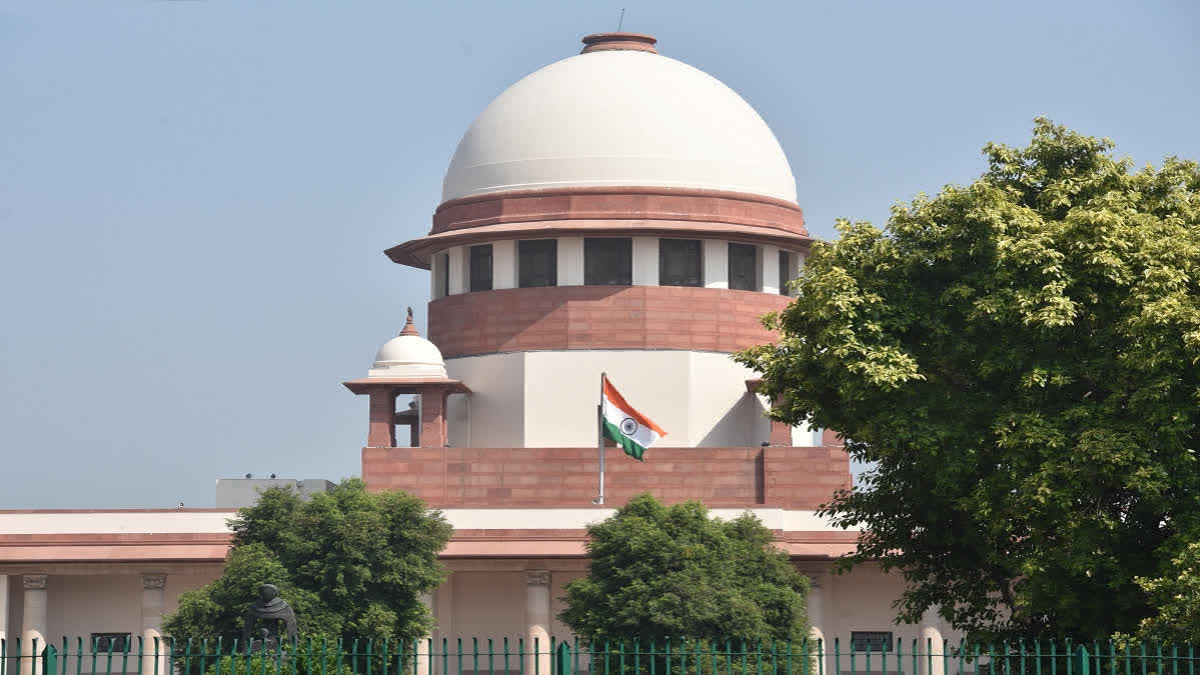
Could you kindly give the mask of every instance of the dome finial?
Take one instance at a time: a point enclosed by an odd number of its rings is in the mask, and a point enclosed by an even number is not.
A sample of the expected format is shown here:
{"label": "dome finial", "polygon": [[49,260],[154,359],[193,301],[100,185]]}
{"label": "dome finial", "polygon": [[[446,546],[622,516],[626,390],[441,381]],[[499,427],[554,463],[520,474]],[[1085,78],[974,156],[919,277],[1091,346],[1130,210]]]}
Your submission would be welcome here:
{"label": "dome finial", "polygon": [[411,305],[407,309],[407,319],[402,331],[398,334],[401,336],[419,336],[419,332],[415,327],[413,317],[413,311]]}

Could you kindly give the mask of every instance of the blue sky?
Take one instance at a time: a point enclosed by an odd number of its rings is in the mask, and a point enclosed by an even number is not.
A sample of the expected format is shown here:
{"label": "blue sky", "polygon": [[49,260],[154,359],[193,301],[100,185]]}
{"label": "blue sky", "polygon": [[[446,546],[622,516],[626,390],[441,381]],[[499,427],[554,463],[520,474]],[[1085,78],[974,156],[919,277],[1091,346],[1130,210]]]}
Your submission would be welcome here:
{"label": "blue sky", "polygon": [[365,374],[377,346],[400,329],[407,304],[424,324],[427,275],[389,263],[381,250],[427,232],[446,165],[469,122],[504,87],[543,65],[578,52],[581,35],[615,29],[620,8],[626,7],[625,29],[657,35],[661,53],[704,69],[743,95],[774,129],[792,164],[811,232],[830,237],[835,217],[884,221],[891,203],[973,178],[984,168],[978,149],[988,140],[1024,144],[1035,116],[1045,115],[1085,133],[1111,138],[1140,165],[1169,154],[1200,159],[1200,4],[1192,2],[613,2],[400,3],[388,1],[324,2],[46,2],[0,2],[0,476],[0,508],[212,506],[214,479],[247,474],[336,479],[357,473],[368,410],[339,383]]}

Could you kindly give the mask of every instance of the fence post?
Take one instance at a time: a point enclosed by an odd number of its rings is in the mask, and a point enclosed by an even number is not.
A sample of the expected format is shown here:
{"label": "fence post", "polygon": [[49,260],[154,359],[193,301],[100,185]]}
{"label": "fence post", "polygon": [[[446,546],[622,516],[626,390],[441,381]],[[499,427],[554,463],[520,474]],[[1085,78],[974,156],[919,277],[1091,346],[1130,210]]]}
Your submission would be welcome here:
{"label": "fence post", "polygon": [[1079,650],[1079,675],[1091,675],[1090,664],[1090,656],[1087,649],[1084,645],[1080,645]]}
{"label": "fence post", "polygon": [[564,640],[559,643],[556,653],[554,675],[573,675],[571,651],[568,641]]}
{"label": "fence post", "polygon": [[47,643],[46,647],[43,654],[43,668],[42,673],[45,675],[53,675],[57,673],[57,649],[51,644]]}

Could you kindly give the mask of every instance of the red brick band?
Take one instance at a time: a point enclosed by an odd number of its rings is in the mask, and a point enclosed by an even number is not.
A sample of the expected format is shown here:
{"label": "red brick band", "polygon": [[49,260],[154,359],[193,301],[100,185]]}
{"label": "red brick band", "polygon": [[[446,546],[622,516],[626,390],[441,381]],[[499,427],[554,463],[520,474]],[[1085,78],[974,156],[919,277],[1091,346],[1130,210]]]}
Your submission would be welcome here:
{"label": "red brick band", "polygon": [[566,236],[639,236],[719,239],[777,246],[794,250],[804,249],[811,243],[800,207],[793,202],[766,196],[717,190],[634,186],[520,190],[463,197],[445,202],[437,208],[429,235],[391,247],[384,252],[395,262],[428,270],[430,255],[453,246],[469,245],[491,241]]}
{"label": "red brick band", "polygon": [[612,219],[708,222],[747,225],[777,229],[793,235],[808,236],[801,208],[793,203],[770,197],[715,190],[648,187],[580,187],[554,190],[525,190],[465,197],[448,201],[439,206],[434,215],[431,234],[495,224],[568,220],[605,220]]}
{"label": "red brick band", "polygon": [[534,350],[597,349],[664,349],[733,352],[753,345],[772,342],[777,336],[763,327],[759,317],[768,312],[781,310],[790,299],[785,296],[737,290],[684,287],[642,286],[560,286],[552,287],[496,290],[448,296],[429,303],[429,339],[438,345],[445,357]]}
{"label": "red brick band", "polygon": [[[609,507],[620,505],[636,494],[646,491],[669,503],[698,499],[711,507],[741,507],[765,506],[809,510],[829,501],[835,490],[849,488],[850,475],[848,457],[841,446],[821,447],[689,448],[652,448],[645,463],[629,461],[618,448],[606,450],[606,489]],[[598,461],[596,448],[363,448],[362,475],[370,490],[402,489],[416,495],[435,507],[588,507],[597,490]]]}

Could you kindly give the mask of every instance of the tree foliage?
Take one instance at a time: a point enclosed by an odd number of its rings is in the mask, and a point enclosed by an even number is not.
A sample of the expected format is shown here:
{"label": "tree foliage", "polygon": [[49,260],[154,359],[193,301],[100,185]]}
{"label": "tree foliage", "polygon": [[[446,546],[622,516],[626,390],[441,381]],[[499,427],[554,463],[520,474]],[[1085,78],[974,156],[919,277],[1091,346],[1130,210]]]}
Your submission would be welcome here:
{"label": "tree foliage", "polygon": [[426,635],[432,627],[432,616],[418,596],[437,587],[446,577],[437,556],[449,540],[451,528],[439,512],[429,510],[419,499],[402,492],[367,493],[361,480],[351,479],[305,502],[288,489],[266,489],[254,506],[242,510],[230,522],[234,541],[222,576],[206,586],[180,595],[178,610],[163,623],[169,634],[179,637],[241,638],[244,613],[256,597],[258,584],[274,583],[285,600],[295,609],[301,635],[326,637],[412,639]]}
{"label": "tree foliage", "polygon": [[780,343],[746,350],[738,359],[764,374],[763,394],[783,397],[771,417],[794,424],[802,421],[841,432],[854,459],[873,464],[858,489],[837,494],[823,511],[842,527],[864,526],[858,551],[846,564],[874,560],[903,573],[908,587],[897,606],[899,618],[912,622],[933,605],[955,626],[977,635],[1104,637],[1134,628],[1151,610],[1135,576],[1153,577],[1200,532],[1199,490],[1200,354],[1200,169],[1195,162],[1168,158],[1158,167],[1133,171],[1130,160],[1114,158],[1111,144],[1038,119],[1028,148],[986,145],[987,171],[971,184],[895,206],[885,229],[840,220],[838,241],[814,244],[794,302],[766,322],[781,331]]}
{"label": "tree foliage", "polygon": [[800,639],[807,636],[808,627],[804,605],[809,582],[793,568],[786,554],[773,547],[771,532],[749,512],[727,522],[710,518],[705,506],[692,502],[666,507],[648,493],[634,497],[607,520],[588,526],[590,559],[589,574],[566,584],[566,610],[559,616],[577,634],[594,639],[660,641],[666,638]]}
{"label": "tree foliage", "polygon": [[1117,635],[1121,642],[1146,641],[1176,645],[1200,643],[1200,542],[1189,544],[1182,553],[1173,560],[1171,566],[1160,578],[1138,577],[1135,581],[1148,595],[1155,613],[1141,621],[1136,636]]}

